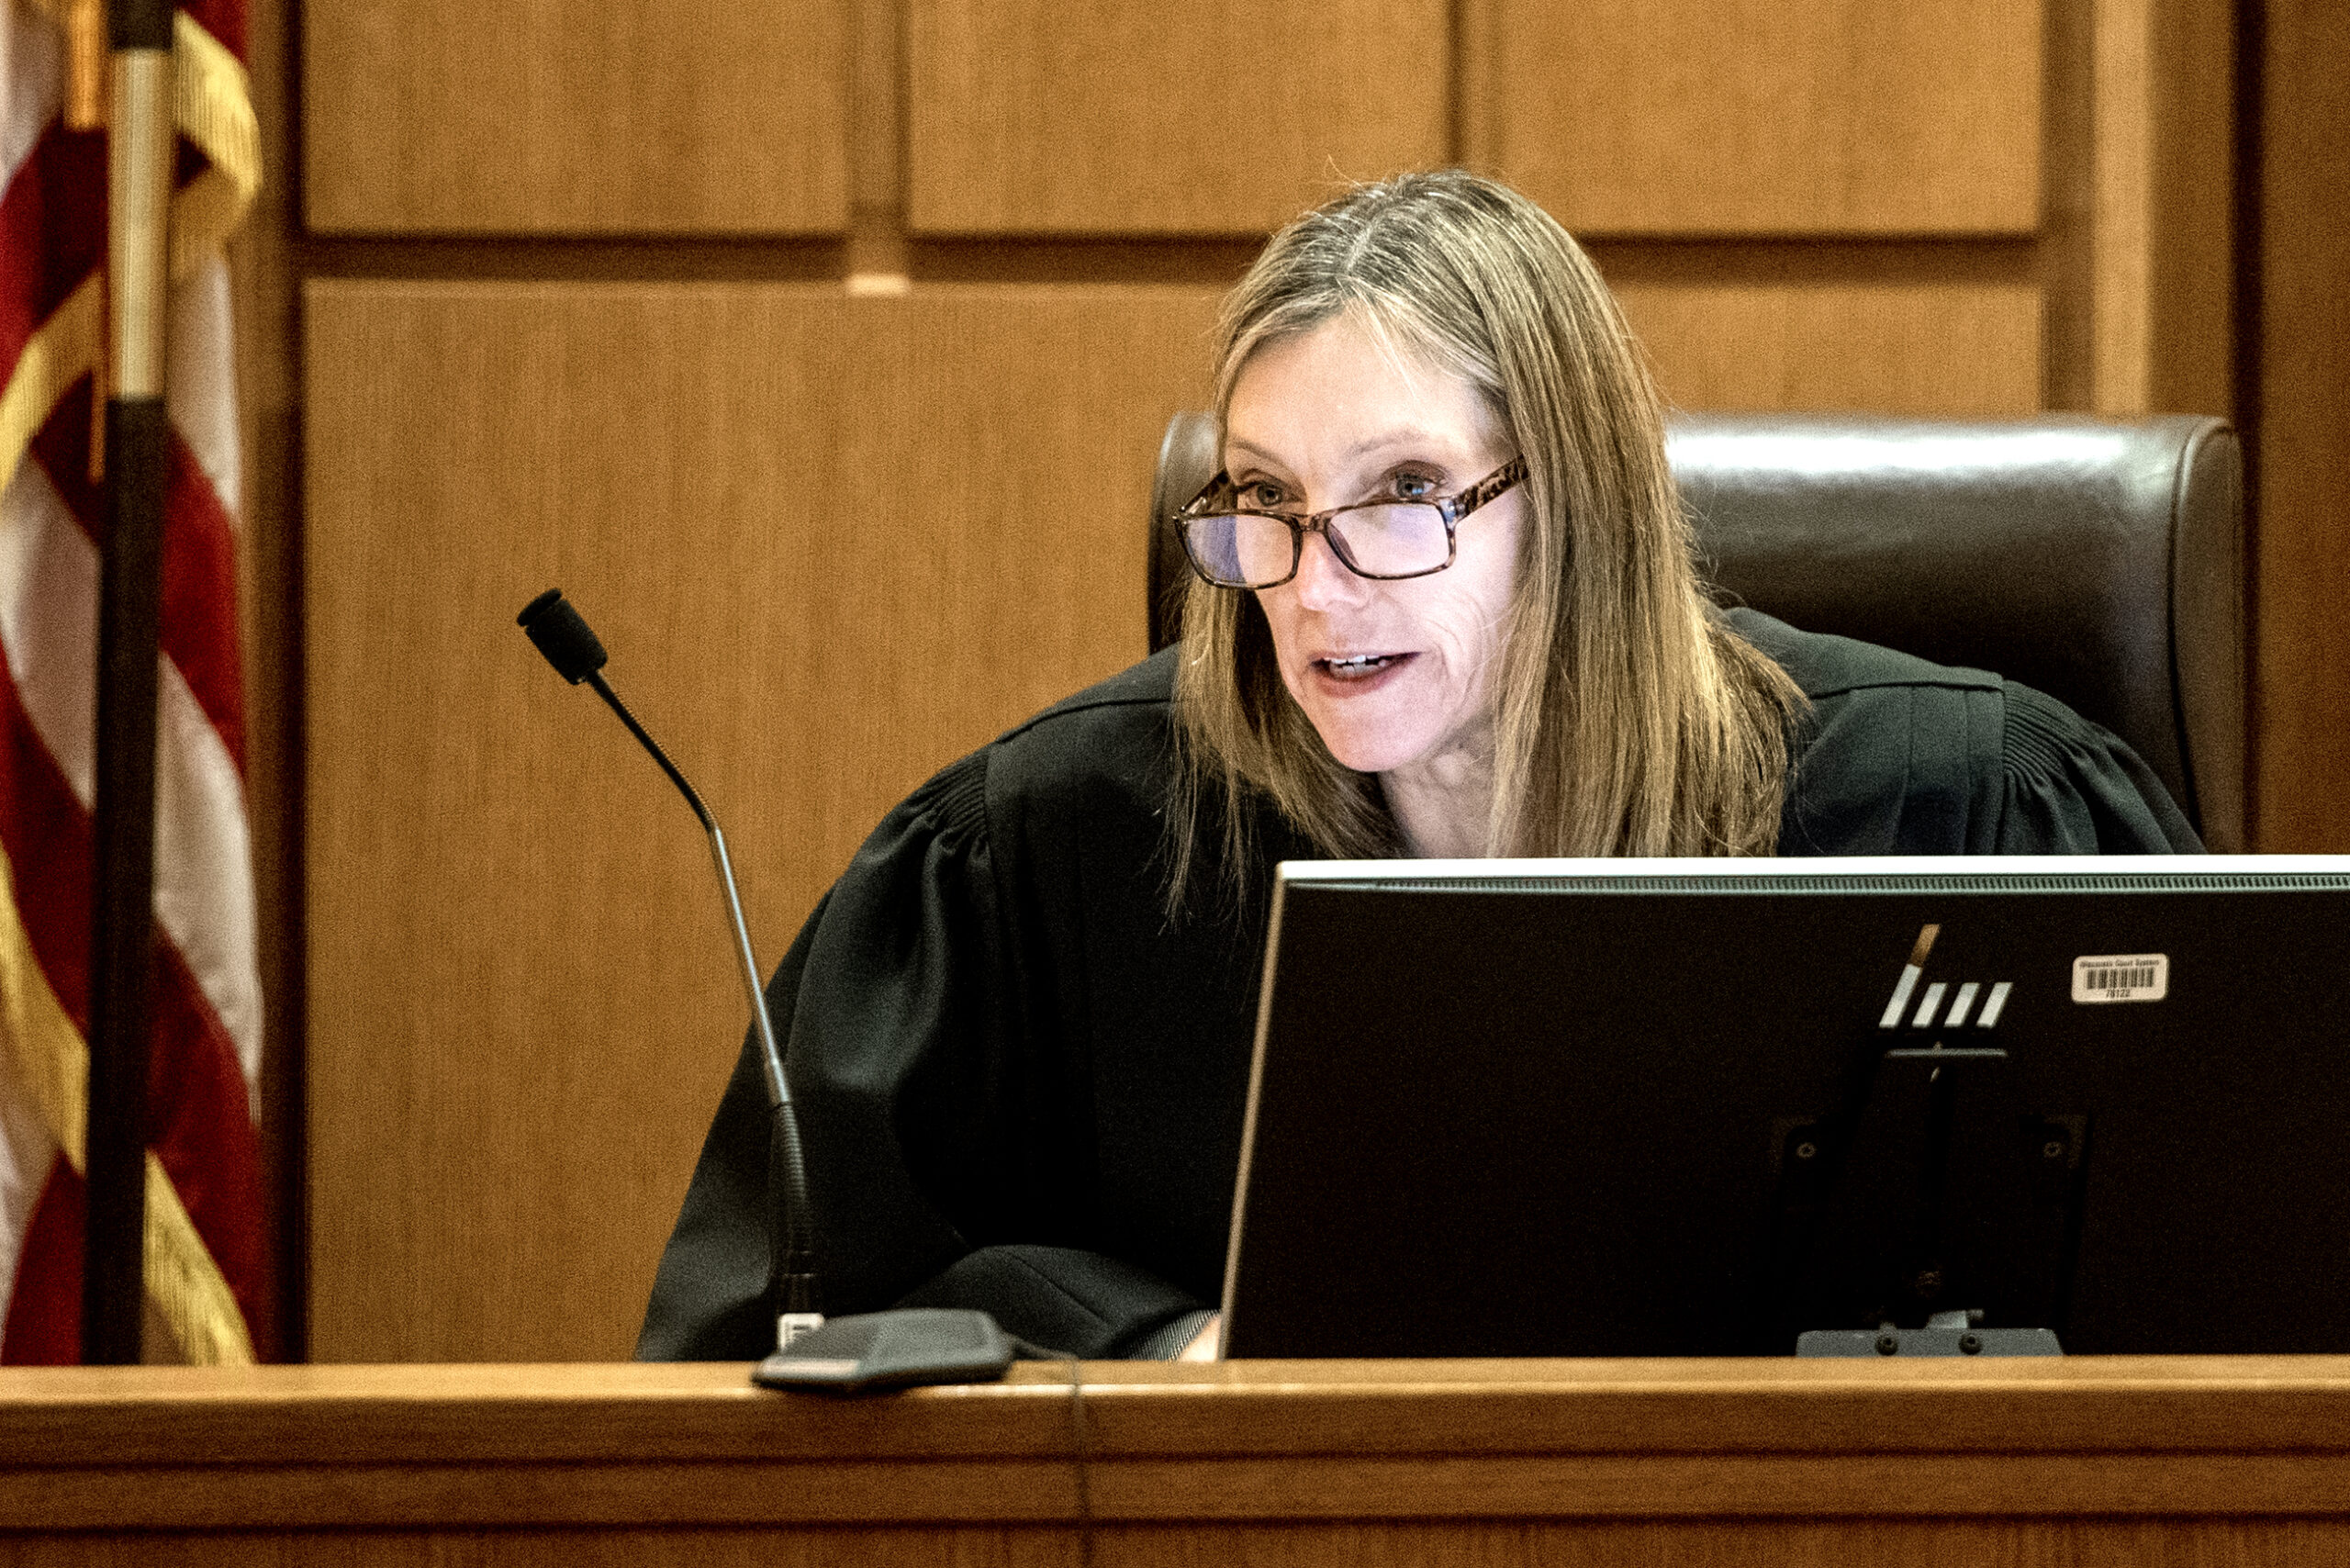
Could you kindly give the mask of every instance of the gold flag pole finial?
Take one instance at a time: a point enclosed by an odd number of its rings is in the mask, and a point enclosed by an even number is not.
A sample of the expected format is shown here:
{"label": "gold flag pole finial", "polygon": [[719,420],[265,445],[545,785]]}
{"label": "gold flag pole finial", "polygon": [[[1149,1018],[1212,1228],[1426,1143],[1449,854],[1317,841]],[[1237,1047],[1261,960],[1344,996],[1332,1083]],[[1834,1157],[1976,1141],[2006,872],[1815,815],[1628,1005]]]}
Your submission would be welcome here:
{"label": "gold flag pole finial", "polygon": [[85,131],[103,129],[106,119],[110,51],[105,0],[66,0],[67,63],[64,122],[68,130]]}

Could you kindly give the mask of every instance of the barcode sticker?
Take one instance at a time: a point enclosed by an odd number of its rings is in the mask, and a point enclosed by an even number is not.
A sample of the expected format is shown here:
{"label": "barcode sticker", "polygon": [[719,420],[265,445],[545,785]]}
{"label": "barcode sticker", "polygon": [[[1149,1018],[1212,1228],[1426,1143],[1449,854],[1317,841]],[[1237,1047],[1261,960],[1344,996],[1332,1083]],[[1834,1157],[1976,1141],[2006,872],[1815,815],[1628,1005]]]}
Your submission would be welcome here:
{"label": "barcode sticker", "polygon": [[2166,954],[2097,956],[2076,958],[2072,968],[2072,1001],[2080,1003],[2162,1001],[2168,992],[2168,959]]}

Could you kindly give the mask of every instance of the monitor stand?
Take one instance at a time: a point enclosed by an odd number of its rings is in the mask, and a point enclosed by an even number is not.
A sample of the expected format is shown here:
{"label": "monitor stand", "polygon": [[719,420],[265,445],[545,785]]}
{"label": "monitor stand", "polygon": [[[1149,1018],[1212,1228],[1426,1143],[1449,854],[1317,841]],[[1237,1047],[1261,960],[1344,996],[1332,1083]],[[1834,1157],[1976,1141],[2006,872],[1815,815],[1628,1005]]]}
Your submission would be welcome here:
{"label": "monitor stand", "polygon": [[2087,1118],[2038,1114],[2024,1107],[2005,1049],[1877,1036],[1861,1048],[1846,1109],[1831,1115],[1779,1122],[1778,1209],[1773,1242],[1770,1353],[1784,1353],[1791,1338],[1799,1356],[2062,1355],[2052,1322],[2060,1319],[2087,1143]]}

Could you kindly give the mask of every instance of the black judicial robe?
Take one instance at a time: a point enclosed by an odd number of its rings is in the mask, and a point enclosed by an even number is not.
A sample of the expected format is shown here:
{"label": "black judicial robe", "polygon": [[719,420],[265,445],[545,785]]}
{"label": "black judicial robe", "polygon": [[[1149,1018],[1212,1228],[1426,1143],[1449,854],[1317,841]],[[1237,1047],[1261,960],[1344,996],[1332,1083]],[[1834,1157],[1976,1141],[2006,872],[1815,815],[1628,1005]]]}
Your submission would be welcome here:
{"label": "black judicial robe", "polygon": [[[806,924],[767,988],[802,1120],[815,1204],[822,1310],[838,1315],[902,1304],[982,1307],[1026,1340],[1092,1357],[1171,1352],[1219,1295],[1269,900],[1171,923],[1166,915],[1162,818],[1171,753],[1171,649],[1052,708],[937,774],[880,823]],[[2146,766],[2114,737],[2045,696],[1979,671],[1948,668],[1846,639],[1802,633],[1751,610],[1729,611],[1735,628],[1795,677],[1814,705],[1799,734],[1779,846],[1786,856],[2140,853],[2199,850],[2192,830]],[[773,1349],[767,1276],[767,1114],[755,1045],[748,1040],[725,1091],[658,1274],[636,1354],[643,1360],[753,1360]],[[1259,836],[1265,866],[1310,853],[1269,812]]]}

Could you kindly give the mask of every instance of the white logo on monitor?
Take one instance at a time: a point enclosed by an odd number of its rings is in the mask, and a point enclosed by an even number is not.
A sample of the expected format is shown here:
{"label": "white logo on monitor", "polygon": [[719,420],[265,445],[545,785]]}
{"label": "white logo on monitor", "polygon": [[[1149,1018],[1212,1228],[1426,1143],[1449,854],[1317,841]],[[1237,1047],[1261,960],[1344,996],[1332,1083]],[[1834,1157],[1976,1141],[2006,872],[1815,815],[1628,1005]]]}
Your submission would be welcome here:
{"label": "white logo on monitor", "polygon": [[2071,995],[2076,1003],[2096,1003],[2161,1001],[2166,997],[2169,975],[2168,956],[2161,954],[2085,956],[2074,959]]}
{"label": "white logo on monitor", "polygon": [[[1983,981],[1968,980],[1957,983],[1954,995],[1950,982],[1938,981],[1928,983],[1912,1014],[1910,1003],[1939,932],[1939,924],[1923,926],[1880,1020],[1880,1028],[1928,1028],[1939,1025],[1949,1030],[1966,1026],[1970,1021],[1976,1028],[1994,1028],[2012,991],[2012,982],[2003,980],[1990,984],[1986,996]],[[1947,1012],[1942,1011],[1945,998],[1950,999]]]}

